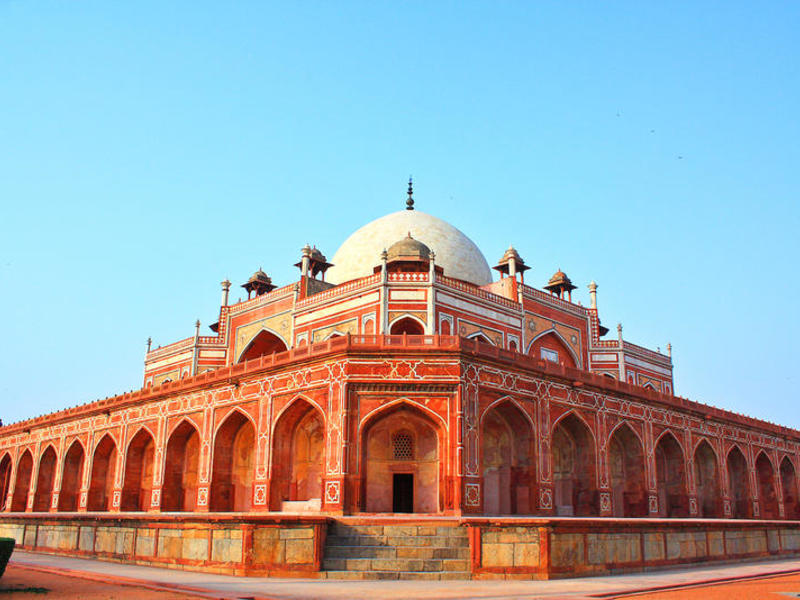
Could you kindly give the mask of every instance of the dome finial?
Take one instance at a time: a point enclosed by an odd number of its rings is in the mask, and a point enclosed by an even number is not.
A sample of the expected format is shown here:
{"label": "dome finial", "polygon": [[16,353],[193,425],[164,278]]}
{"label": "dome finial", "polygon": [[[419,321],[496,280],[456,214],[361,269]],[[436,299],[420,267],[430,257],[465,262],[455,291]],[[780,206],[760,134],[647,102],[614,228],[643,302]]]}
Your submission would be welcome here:
{"label": "dome finial", "polygon": [[413,183],[411,175],[409,178],[407,195],[408,193],[408,199],[406,200],[407,210],[414,210],[413,187]]}

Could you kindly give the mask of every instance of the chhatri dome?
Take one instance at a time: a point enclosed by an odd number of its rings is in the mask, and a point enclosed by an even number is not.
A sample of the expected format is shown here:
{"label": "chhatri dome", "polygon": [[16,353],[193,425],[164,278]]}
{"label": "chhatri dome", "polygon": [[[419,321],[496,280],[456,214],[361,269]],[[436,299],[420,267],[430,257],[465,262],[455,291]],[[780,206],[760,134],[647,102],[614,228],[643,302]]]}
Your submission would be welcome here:
{"label": "chhatri dome", "polygon": [[481,286],[491,283],[492,279],[490,268],[482,252],[464,233],[448,223],[436,217],[413,209],[412,185],[409,180],[407,210],[392,213],[371,222],[354,232],[339,248],[331,261],[334,266],[330,268],[327,274],[328,281],[337,284],[372,274],[375,266],[380,265],[382,250],[390,248],[394,244],[409,237],[425,245],[434,253],[436,265],[443,268],[445,276],[456,278]]}

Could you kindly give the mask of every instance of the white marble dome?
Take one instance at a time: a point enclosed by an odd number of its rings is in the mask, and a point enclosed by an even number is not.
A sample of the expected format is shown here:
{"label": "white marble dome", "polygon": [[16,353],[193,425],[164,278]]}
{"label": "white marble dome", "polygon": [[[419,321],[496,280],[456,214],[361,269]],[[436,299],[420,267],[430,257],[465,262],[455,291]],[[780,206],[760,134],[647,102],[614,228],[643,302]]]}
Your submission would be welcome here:
{"label": "white marble dome", "polygon": [[483,254],[473,242],[459,230],[441,219],[417,210],[402,210],[377,219],[355,231],[340,247],[331,260],[334,266],[327,271],[326,280],[338,284],[372,274],[374,267],[381,264],[381,252],[409,235],[428,246],[435,254],[435,263],[444,269],[444,275],[463,280],[481,286],[492,282],[490,268]]}

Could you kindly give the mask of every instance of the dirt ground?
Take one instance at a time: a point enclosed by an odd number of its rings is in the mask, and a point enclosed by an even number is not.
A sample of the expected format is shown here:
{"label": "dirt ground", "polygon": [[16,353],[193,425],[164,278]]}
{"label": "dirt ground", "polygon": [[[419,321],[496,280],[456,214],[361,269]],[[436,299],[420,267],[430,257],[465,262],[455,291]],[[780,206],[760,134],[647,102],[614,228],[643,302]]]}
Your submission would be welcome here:
{"label": "dirt ground", "polygon": [[44,597],[71,600],[178,600],[197,597],[183,593],[152,590],[136,586],[123,585],[43,572],[24,568],[10,564],[0,580],[0,599],[19,600],[35,599]]}
{"label": "dirt ground", "polygon": [[800,574],[787,575],[714,585],[697,587],[670,591],[623,596],[619,598],[629,598],[633,600],[757,600],[777,600],[795,597],[800,598]]}

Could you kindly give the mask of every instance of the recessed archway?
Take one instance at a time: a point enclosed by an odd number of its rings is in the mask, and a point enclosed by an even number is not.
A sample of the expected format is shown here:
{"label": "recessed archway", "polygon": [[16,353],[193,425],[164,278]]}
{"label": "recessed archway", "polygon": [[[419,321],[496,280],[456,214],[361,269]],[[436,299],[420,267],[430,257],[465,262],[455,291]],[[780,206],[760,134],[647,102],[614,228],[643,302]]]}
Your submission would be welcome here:
{"label": "recessed archway", "polygon": [[26,449],[18,461],[11,511],[16,512],[24,512],[27,507],[27,501],[30,489],[31,479],[32,475],[33,461],[30,450]]}
{"label": "recessed archway", "polygon": [[124,480],[121,501],[121,511],[145,511],[150,507],[153,483],[154,450],[155,446],[152,434],[143,426],[138,431],[129,444],[124,467]]}
{"label": "recessed archway", "polygon": [[645,470],[643,450],[641,442],[630,426],[624,423],[614,431],[609,441],[608,448],[610,479],[612,494],[612,512],[615,517],[642,517],[649,513],[645,481]]}
{"label": "recessed archway", "polygon": [[284,502],[309,502],[313,504],[305,508],[321,508],[323,470],[325,447],[325,431],[324,420],[319,409],[304,399],[298,398],[281,414],[275,426],[273,438],[271,490],[271,510],[284,510]]}
{"label": "recessed archway", "polygon": [[287,345],[278,335],[266,330],[262,330],[251,340],[240,356],[238,362],[242,362],[259,358],[264,355],[269,355],[275,353],[287,351]]}
{"label": "recessed archway", "polygon": [[196,428],[188,420],[183,420],[173,431],[169,438],[166,454],[164,476],[161,497],[161,512],[169,512],[192,511],[196,509],[198,481],[198,472],[200,453],[200,439]]}
{"label": "recessed archway", "polygon": [[87,506],[88,511],[108,511],[111,507],[117,460],[117,447],[111,435],[105,434],[95,449],[92,462],[91,478]]}
{"label": "recessed archway", "polygon": [[587,425],[573,413],[569,413],[558,421],[553,430],[551,443],[552,453],[552,468],[554,488],[554,506],[558,516],[595,516],[599,514],[596,472],[595,441]]}
{"label": "recessed archway", "polygon": [[435,513],[441,510],[440,462],[442,437],[442,427],[426,411],[409,402],[402,401],[389,406],[373,414],[362,427],[361,442],[362,455],[361,466],[364,481],[361,500],[362,510],[369,512],[400,512]]}
{"label": "recessed archway", "polygon": [[708,442],[704,439],[696,448],[694,455],[694,466],[695,482],[697,493],[698,516],[704,518],[716,518],[721,517],[720,487],[719,468],[716,455]]}
{"label": "recessed archway", "polygon": [[728,454],[727,461],[727,469],[732,518],[751,518],[752,514],[752,505],[747,464],[743,454],[735,445]]}
{"label": "recessed archway", "polygon": [[12,470],[12,462],[10,454],[7,451],[0,460],[0,495],[0,512],[5,510],[7,502],[7,498],[10,487]]}
{"label": "recessed archway", "polygon": [[531,484],[536,479],[531,473],[534,449],[532,441],[534,437],[530,421],[520,408],[507,399],[487,410],[482,419],[481,426],[481,449],[483,484],[483,514],[530,514],[532,501]]}
{"label": "recessed archway", "polygon": [[410,317],[403,317],[393,322],[390,328],[390,335],[424,335],[424,326],[418,321]]}
{"label": "recessed archway", "polygon": [[235,409],[225,420],[217,431],[214,442],[210,510],[215,512],[246,511],[251,508],[252,502],[255,447],[255,428],[250,419]]}
{"label": "recessed archway", "polygon": [[659,513],[663,517],[688,517],[689,511],[685,472],[685,459],[680,445],[672,434],[668,432],[661,437],[656,446],[655,451]]}
{"label": "recessed archway", "polygon": [[79,441],[75,440],[70,446],[65,455],[63,469],[62,480],[58,503],[58,511],[63,512],[77,512],[85,459],[85,455],[83,447]]}
{"label": "recessed archway", "polygon": [[554,331],[550,331],[539,335],[529,346],[528,354],[535,358],[574,368],[578,365],[573,351],[566,343],[561,336]]}
{"label": "recessed archway", "polygon": [[34,497],[33,512],[48,512],[51,506],[53,489],[55,479],[57,458],[54,448],[50,444],[42,454],[39,463],[39,467]]}
{"label": "recessed archway", "polygon": [[780,473],[783,495],[784,511],[786,519],[797,520],[800,516],[800,503],[798,503],[798,490],[796,474],[794,465],[787,455],[781,462],[780,467]]}
{"label": "recessed archway", "polygon": [[758,491],[761,517],[767,519],[777,519],[779,516],[778,501],[776,489],[776,483],[775,470],[770,460],[764,452],[760,452],[756,460],[755,466],[758,485]]}

